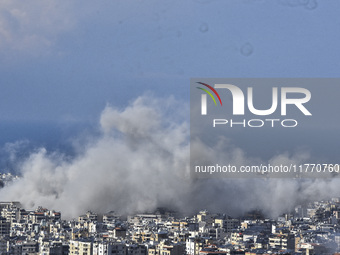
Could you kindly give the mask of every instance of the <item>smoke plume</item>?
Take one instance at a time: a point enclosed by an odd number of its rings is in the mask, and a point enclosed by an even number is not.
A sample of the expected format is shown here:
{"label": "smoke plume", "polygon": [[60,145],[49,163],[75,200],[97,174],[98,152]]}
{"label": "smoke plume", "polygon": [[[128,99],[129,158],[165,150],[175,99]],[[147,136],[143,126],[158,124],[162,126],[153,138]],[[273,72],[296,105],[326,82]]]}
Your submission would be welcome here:
{"label": "smoke plume", "polygon": [[[161,100],[143,96],[138,98],[124,109],[117,109],[108,105],[103,111],[100,118],[101,135],[87,140],[77,155],[72,159],[58,152],[48,152],[44,147],[37,150],[21,163],[22,179],[0,190],[0,199],[6,201],[11,200],[20,201],[26,209],[41,206],[61,211],[64,217],[76,217],[88,210],[104,213],[113,210],[122,213],[130,213],[151,211],[159,207],[165,207],[187,213],[203,209],[228,213],[235,216],[248,210],[261,209],[268,215],[274,216],[291,209],[297,204],[307,200],[316,199],[339,195],[339,181],[335,179],[330,180],[320,179],[314,180],[270,179],[191,179],[189,172],[189,125],[181,113],[184,107],[173,99]],[[235,164],[247,164],[249,159],[243,150],[229,145],[227,140],[223,145],[227,155],[215,155],[216,158],[223,157],[228,161]],[[270,162],[297,162],[302,158],[307,158],[308,154],[295,155],[283,154],[273,157]],[[201,143],[202,148],[205,152],[218,151]]]}

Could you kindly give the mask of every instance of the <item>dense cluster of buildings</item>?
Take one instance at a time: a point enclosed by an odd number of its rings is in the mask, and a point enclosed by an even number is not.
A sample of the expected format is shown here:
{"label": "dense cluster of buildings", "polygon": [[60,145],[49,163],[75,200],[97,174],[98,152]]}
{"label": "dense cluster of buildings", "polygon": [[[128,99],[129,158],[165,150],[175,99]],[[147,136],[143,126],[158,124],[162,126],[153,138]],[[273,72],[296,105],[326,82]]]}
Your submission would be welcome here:
{"label": "dense cluster of buildings", "polygon": [[35,210],[26,210],[22,208],[19,202],[0,202],[0,254],[53,254],[57,255],[70,254],[102,255],[106,254],[123,255],[185,255],[269,254],[334,254],[340,250],[340,200],[335,198],[329,201],[314,202],[304,206],[297,206],[294,212],[288,213],[276,219],[266,219],[258,212],[249,213],[241,218],[232,218],[226,215],[210,213],[204,210],[190,217],[178,217],[175,213],[159,210],[154,213],[121,216],[111,212],[101,215],[92,212],[88,212],[71,221],[62,220],[61,213],[40,207]]}
{"label": "dense cluster of buildings", "polygon": [[[340,198],[334,198],[328,201],[320,201],[297,206],[294,211],[283,215],[275,219],[267,219],[259,212],[255,211],[238,218],[233,218],[224,214],[209,213],[205,210],[189,217],[181,216],[175,213],[160,209],[153,213],[124,216],[111,212],[101,215],[91,212],[86,213],[71,221],[63,220],[59,212],[40,207],[35,210],[25,210],[19,202],[0,202],[0,254],[26,254],[57,255],[71,254],[86,255],[218,255],[241,254],[249,255],[262,254],[337,254],[340,250]],[[10,174],[0,174],[0,184],[6,185],[20,178]]]}

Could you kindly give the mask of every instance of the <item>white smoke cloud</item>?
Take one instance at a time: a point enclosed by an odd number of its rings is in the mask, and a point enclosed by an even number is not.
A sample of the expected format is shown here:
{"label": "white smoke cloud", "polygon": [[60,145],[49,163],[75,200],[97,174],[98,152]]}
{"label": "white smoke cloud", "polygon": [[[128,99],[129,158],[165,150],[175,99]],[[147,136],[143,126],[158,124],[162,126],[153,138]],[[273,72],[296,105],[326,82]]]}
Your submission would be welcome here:
{"label": "white smoke cloud", "polygon": [[[22,170],[23,176],[21,180],[1,191],[1,199],[8,200],[20,200],[26,207],[33,207],[40,205],[60,210],[68,216],[75,216],[88,209],[103,212],[114,209],[121,212],[152,210],[161,205],[171,205],[188,191],[187,181],[185,177],[188,165],[188,128],[186,123],[177,124],[170,121],[163,122],[161,112],[152,106],[162,102],[148,98],[138,98],[133,104],[122,111],[107,106],[101,116],[101,127],[104,131],[101,137],[87,145],[82,154],[71,160],[66,159],[63,155],[54,153],[50,154],[44,149],[35,152],[23,163]],[[176,189],[176,196],[172,193]]]}
{"label": "white smoke cloud", "polygon": [[[234,215],[253,209],[261,209],[269,215],[276,215],[291,209],[297,204],[307,200],[339,195],[338,179],[328,180],[241,179],[191,179],[189,173],[189,124],[185,121],[180,121],[176,113],[183,111],[182,105],[173,99],[163,100],[144,96],[138,98],[122,111],[108,105],[101,114],[100,123],[102,134],[86,143],[83,150],[73,159],[59,153],[50,153],[43,148],[34,152],[21,163],[22,179],[0,190],[0,200],[18,200],[27,208],[35,208],[40,205],[49,208],[62,211],[64,217],[75,217],[87,210],[91,210],[102,213],[112,210],[123,213],[150,211],[163,206],[187,213],[206,208],[211,210],[222,211]],[[223,151],[221,154],[211,153],[210,157],[223,158],[233,164],[246,164],[255,160],[261,162],[261,159],[250,159],[242,149],[232,146],[227,140],[210,148],[199,141],[200,147],[205,153]],[[284,154],[273,157],[269,162],[299,162],[308,158],[308,154],[299,153],[295,155]]]}

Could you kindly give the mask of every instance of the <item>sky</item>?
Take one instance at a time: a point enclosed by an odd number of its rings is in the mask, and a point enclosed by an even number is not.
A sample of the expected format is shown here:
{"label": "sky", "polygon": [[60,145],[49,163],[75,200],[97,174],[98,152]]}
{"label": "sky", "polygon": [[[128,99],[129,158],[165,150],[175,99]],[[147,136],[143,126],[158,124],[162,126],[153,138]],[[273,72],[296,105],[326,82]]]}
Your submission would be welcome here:
{"label": "sky", "polygon": [[[81,167],[89,156],[91,164],[85,166],[87,174],[91,172],[101,150],[107,134],[106,126],[115,126],[113,142],[126,143],[127,149],[122,144],[117,147],[132,153],[142,151],[138,144],[145,146],[146,139],[151,139],[145,132],[155,132],[154,127],[160,129],[159,136],[164,136],[164,155],[159,155],[159,162],[166,161],[169,151],[184,151],[188,149],[184,141],[189,138],[185,127],[189,121],[190,77],[217,77],[254,78],[259,77],[292,78],[339,77],[340,51],[340,37],[338,31],[340,20],[338,13],[340,2],[336,0],[220,0],[123,0],[83,1],[36,0],[25,2],[14,0],[3,0],[0,5],[0,162],[2,172],[11,171],[25,175],[27,187],[33,187],[42,181],[31,177],[42,170],[40,166],[46,166],[48,176],[43,180],[53,180],[58,177],[61,184],[73,174],[81,174]],[[61,193],[75,185],[71,180],[67,187],[61,185],[43,195],[37,191],[35,197],[39,202],[53,201],[49,196],[63,197]],[[179,171],[178,162],[185,162],[181,155],[172,155],[171,166]],[[108,123],[102,123],[103,117],[111,114],[115,117]],[[170,143],[167,133],[179,138]],[[25,190],[13,200],[22,197],[31,190]],[[201,186],[193,185],[188,193],[193,192]],[[172,200],[166,194],[156,199]],[[158,141],[152,141],[155,146],[151,151],[157,151]],[[296,190],[302,189],[300,185],[292,184]],[[74,157],[77,162],[71,162],[68,156]],[[336,100],[338,88],[333,94]],[[61,203],[55,202],[56,210]],[[170,132],[168,126],[176,127]],[[136,139],[142,143],[132,144]],[[309,190],[308,197],[315,193]],[[247,149],[257,151],[249,145]],[[134,185],[134,179],[127,185]],[[97,196],[90,201],[98,201]],[[110,148],[113,153],[118,149]],[[189,190],[180,190],[185,194]],[[109,171],[103,168],[102,173]],[[138,106],[145,110],[139,111]]]}
{"label": "sky", "polygon": [[337,13],[339,2],[335,0],[320,1],[312,0],[248,0],[232,1],[210,0],[184,1],[152,1],[109,0],[96,3],[92,1],[34,1],[24,4],[19,1],[8,1],[0,4],[0,123],[13,122],[50,122],[68,125],[84,122],[97,122],[99,114],[108,103],[121,107],[142,94],[150,93],[160,97],[167,97],[171,95],[184,101],[189,101],[189,83],[191,77],[339,77],[339,36],[336,32],[340,22]]}

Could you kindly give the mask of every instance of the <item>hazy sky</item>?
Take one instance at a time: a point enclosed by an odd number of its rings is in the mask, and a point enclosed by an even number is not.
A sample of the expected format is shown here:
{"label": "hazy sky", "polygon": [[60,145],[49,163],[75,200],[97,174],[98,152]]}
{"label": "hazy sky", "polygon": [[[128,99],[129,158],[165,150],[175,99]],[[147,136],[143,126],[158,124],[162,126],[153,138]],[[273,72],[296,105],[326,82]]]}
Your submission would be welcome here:
{"label": "hazy sky", "polygon": [[[337,32],[340,24],[339,12],[340,2],[335,0],[320,1],[312,0],[187,0],[152,0],[146,1],[140,0],[80,1],[36,0],[25,3],[17,0],[3,0],[0,5],[0,139],[2,143],[25,139],[51,139],[53,131],[41,127],[42,123],[49,123],[63,128],[85,123],[97,123],[101,112],[107,104],[123,107],[140,95],[150,93],[157,97],[166,97],[170,95],[189,104],[189,87],[190,77],[339,77],[340,37]],[[38,130],[36,123],[45,131]]]}
{"label": "hazy sky", "polygon": [[19,0],[1,2],[0,9],[0,51],[1,55],[0,76],[1,95],[0,104],[0,120],[45,120],[70,121],[98,119],[98,115],[107,103],[126,106],[128,101],[143,93],[148,92],[163,96],[170,94],[188,101],[190,77],[339,77],[340,37],[337,32],[340,24],[340,19],[338,15],[339,1],[331,0],[317,2],[305,0],[253,0],[223,1],[217,0],[177,1],[147,1],[115,0],[95,2],[91,1],[34,1],[24,4]]}

